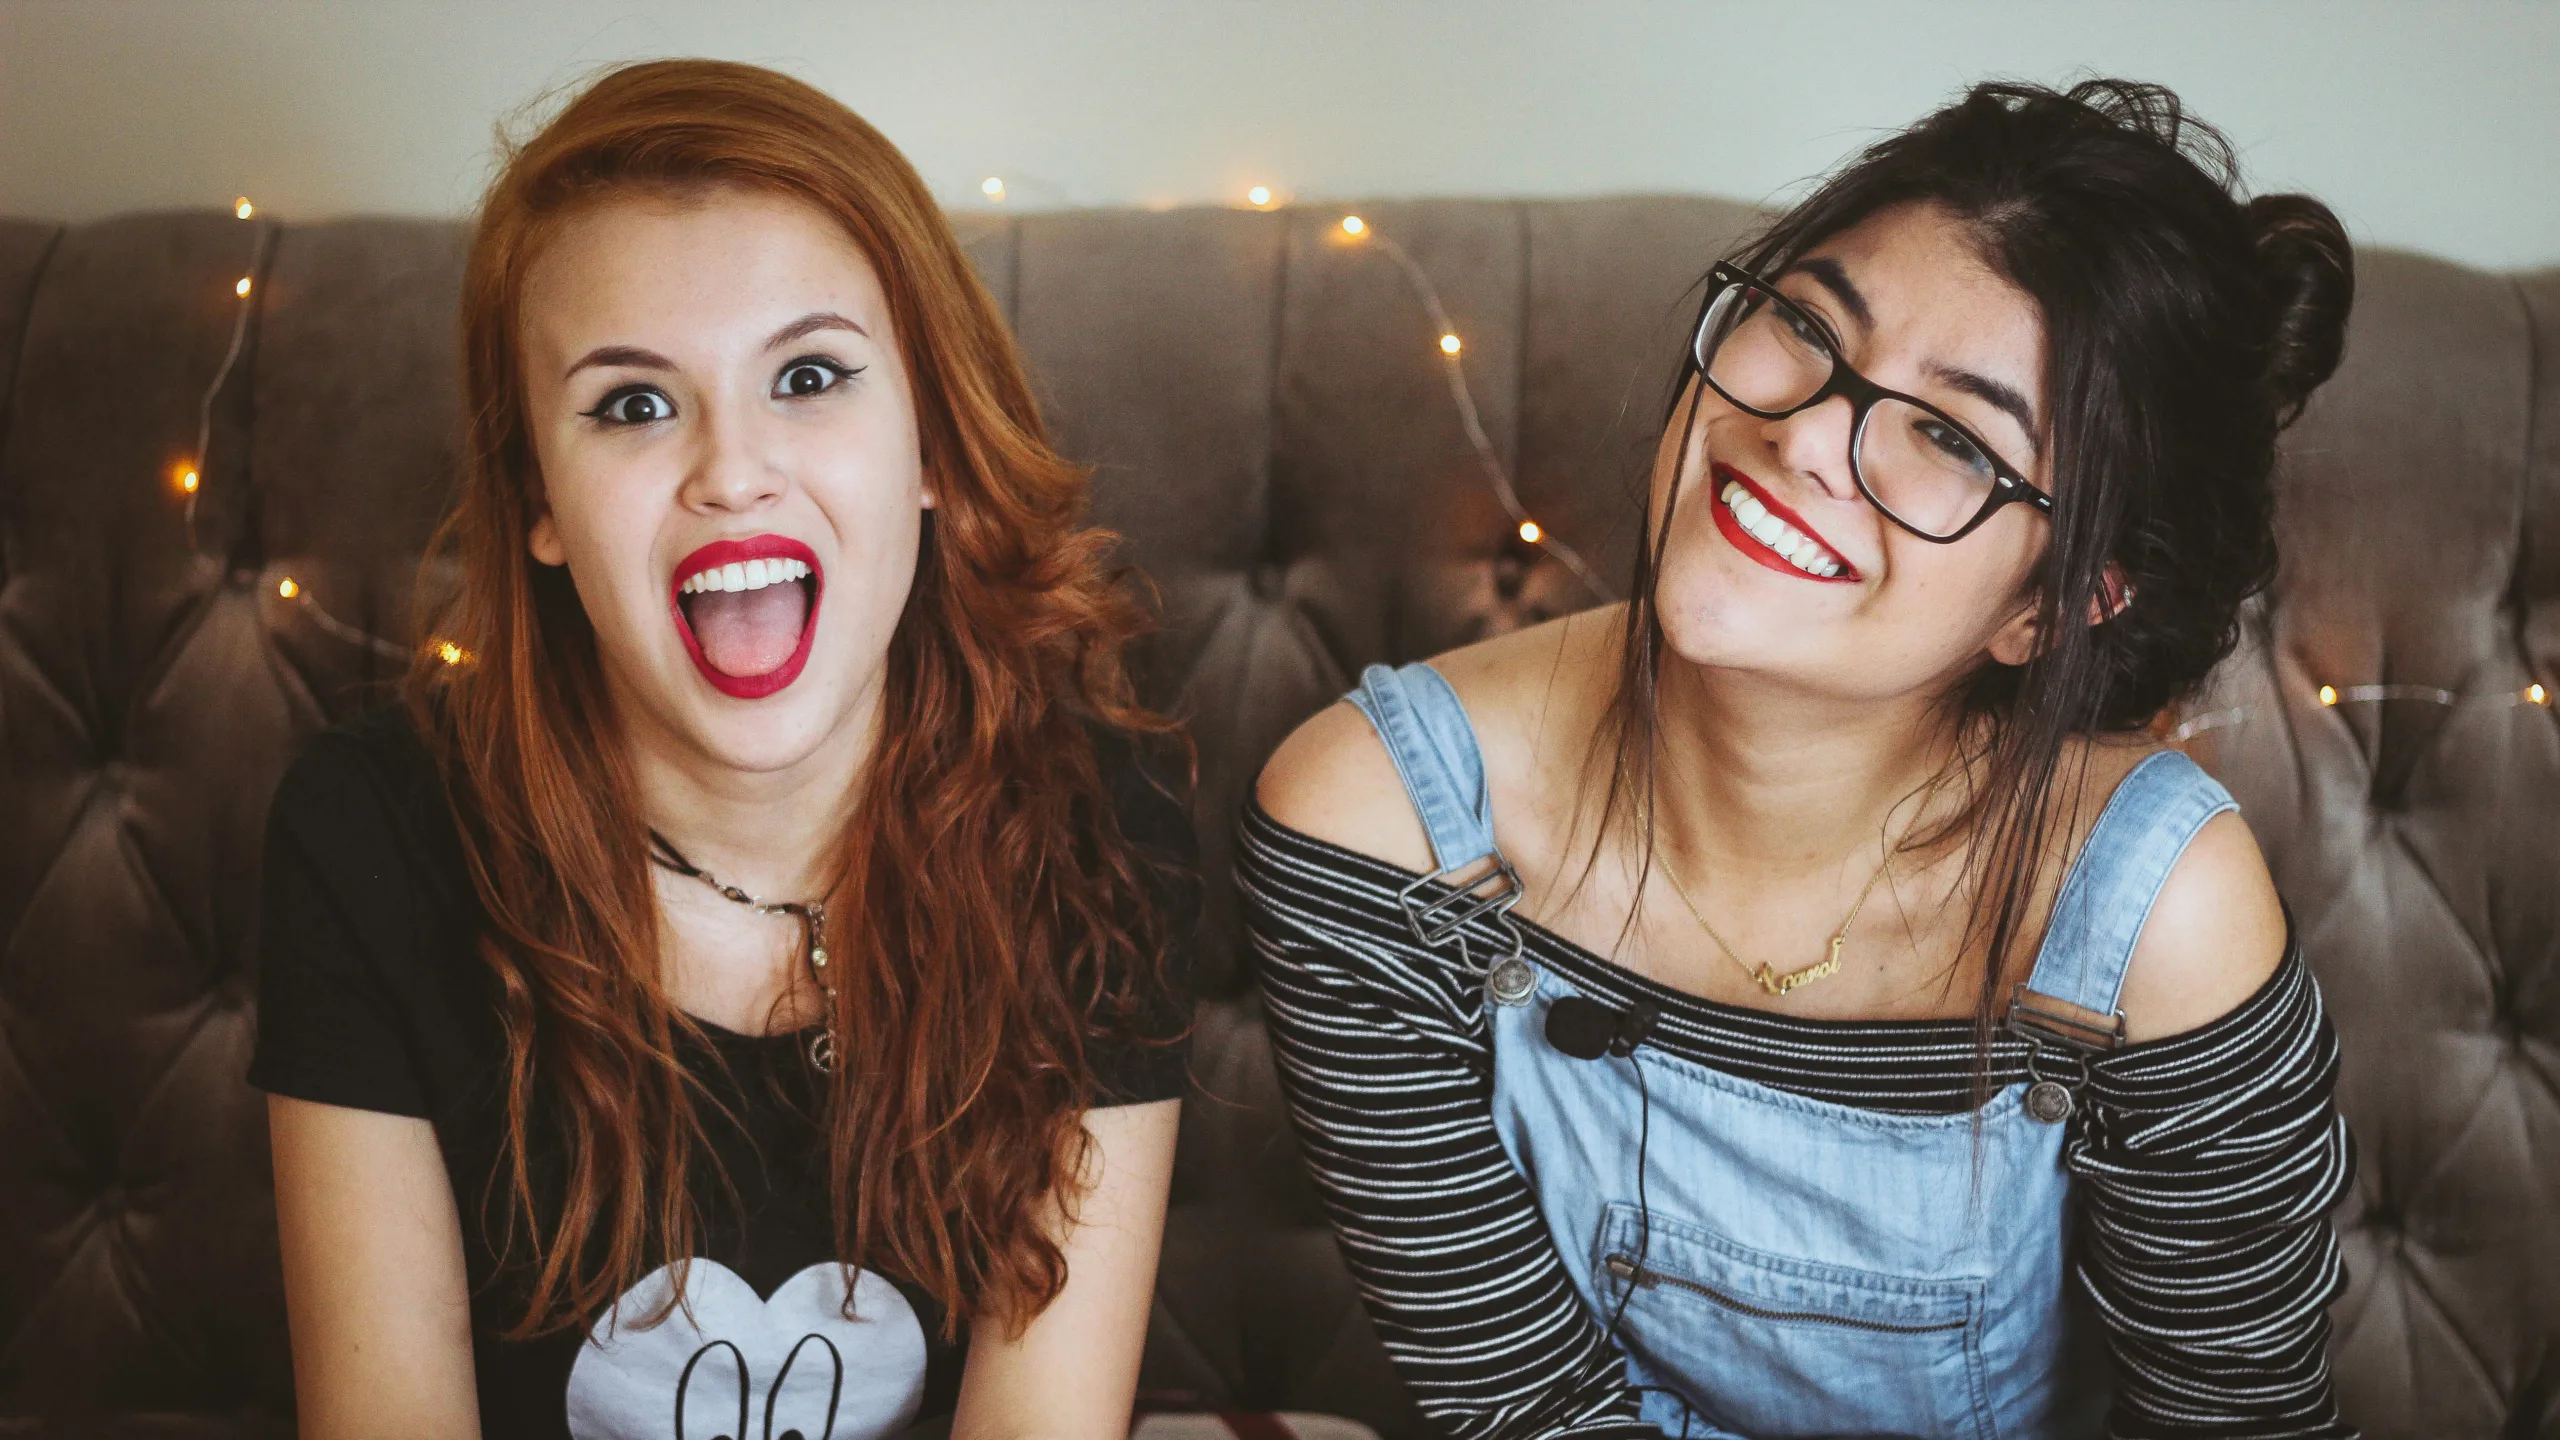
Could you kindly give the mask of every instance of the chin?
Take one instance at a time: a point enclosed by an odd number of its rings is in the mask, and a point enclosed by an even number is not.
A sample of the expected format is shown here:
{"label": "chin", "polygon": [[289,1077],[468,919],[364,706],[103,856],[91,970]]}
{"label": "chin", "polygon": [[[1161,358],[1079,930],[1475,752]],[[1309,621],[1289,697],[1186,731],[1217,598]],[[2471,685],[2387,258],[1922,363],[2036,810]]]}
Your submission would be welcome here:
{"label": "chin", "polygon": [[717,695],[699,696],[687,707],[693,741],[707,756],[726,768],[746,773],[770,773],[790,770],[818,752],[852,719],[850,700],[842,694],[848,687],[840,683],[793,694],[787,692],[751,702],[738,702]]}

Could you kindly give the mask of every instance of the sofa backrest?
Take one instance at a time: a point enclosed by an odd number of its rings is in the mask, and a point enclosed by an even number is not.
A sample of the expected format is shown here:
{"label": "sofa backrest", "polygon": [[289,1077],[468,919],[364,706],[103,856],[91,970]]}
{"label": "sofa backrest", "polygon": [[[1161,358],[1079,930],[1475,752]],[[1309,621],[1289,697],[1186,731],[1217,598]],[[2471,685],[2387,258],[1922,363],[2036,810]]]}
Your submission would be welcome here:
{"label": "sofa backrest", "polygon": [[[355,632],[416,644],[406,601],[455,466],[457,225],[368,219],[270,230],[239,358],[199,415],[229,345],[257,222],[179,213],[78,226],[0,221],[0,1417],[0,1433],[51,1433],[15,1417],[85,1415],[61,1433],[265,1434],[291,1425],[262,1101],[247,1089],[259,839],[268,790],[303,736],[375,697],[399,665]],[[2238,795],[2289,900],[2346,1045],[2341,1098],[2361,1150],[2335,1356],[2347,1412],[2373,1436],[2498,1436],[2560,1429],[2560,725],[2524,688],[2560,685],[2560,271],[2514,277],[2368,250],[2346,364],[2289,439],[2282,483],[2283,575],[2193,718],[2192,748]],[[969,250],[1020,336],[1063,449],[1095,467],[1096,511],[1160,588],[1167,626],[1143,660],[1150,695],[1189,718],[1202,749],[1198,821],[1212,876],[1195,1073],[1144,1385],[1169,1404],[1344,1412],[1398,1436],[1423,1433],[1367,1328],[1301,1169],[1275,1086],[1226,873],[1237,806],[1270,747],[1372,661],[1405,661],[1594,602],[1570,571],[1518,539],[1467,442],[1429,317],[1389,256],[1341,235],[1338,209],[1058,213],[964,221]],[[1640,198],[1549,202],[1403,202],[1351,207],[1412,255],[1447,305],[1483,428],[1537,521],[1624,585],[1634,502],[1698,278],[1754,215],[1713,199]],[[210,425],[192,509],[175,476]]]}

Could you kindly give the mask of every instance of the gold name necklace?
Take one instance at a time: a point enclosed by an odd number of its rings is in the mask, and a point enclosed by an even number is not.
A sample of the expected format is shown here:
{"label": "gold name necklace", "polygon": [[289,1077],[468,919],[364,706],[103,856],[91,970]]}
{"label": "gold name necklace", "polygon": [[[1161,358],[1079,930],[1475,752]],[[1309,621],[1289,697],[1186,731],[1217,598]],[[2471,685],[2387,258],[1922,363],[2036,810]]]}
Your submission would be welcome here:
{"label": "gold name necklace", "polygon": [[[1863,905],[1889,869],[1900,842],[1886,846],[1883,859],[1860,892],[1842,921],[1830,936],[1824,959],[1782,974],[1764,962],[1755,967],[1740,956],[1709,923],[1672,866],[1659,867],[1692,918],[1730,961],[1772,997],[1784,997],[1794,990],[1840,972],[1845,939]],[[1902,838],[1907,840],[1911,827],[1916,825],[1943,781],[1943,775],[1925,790],[1919,811],[1905,827]]]}

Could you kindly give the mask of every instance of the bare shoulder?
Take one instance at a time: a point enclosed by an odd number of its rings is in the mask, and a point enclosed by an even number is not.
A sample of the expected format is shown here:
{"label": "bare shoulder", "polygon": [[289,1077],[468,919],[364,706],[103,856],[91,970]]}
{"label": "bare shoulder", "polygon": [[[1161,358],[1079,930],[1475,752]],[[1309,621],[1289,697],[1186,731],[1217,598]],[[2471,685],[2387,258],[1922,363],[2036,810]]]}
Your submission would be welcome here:
{"label": "bare shoulder", "polygon": [[2288,941],[2287,921],[2269,869],[2250,829],[2238,811],[2225,811],[2205,823],[2173,866],[2146,918],[2130,961],[2120,1001],[2131,1041],[2154,1039],[2192,1031],[2230,1012],[2261,988],[2283,960]]}
{"label": "bare shoulder", "polygon": [[1303,834],[1423,874],[1433,869],[1429,841],[1389,753],[1364,714],[1346,700],[1331,705],[1301,725],[1276,750],[1259,777],[1255,797],[1274,822]]}
{"label": "bare shoulder", "polygon": [[[1274,821],[1317,839],[1424,874],[1434,868],[1429,841],[1390,756],[1365,715],[1347,701],[1332,705],[1303,724],[1276,750],[1259,778],[1255,797]],[[1558,675],[1577,671],[1577,657],[1607,628],[1588,612],[1481,642],[1437,657],[1430,663],[1451,683],[1476,732],[1495,791],[1496,816],[1517,815],[1524,809],[1505,795],[1534,764],[1535,737],[1557,708]]]}

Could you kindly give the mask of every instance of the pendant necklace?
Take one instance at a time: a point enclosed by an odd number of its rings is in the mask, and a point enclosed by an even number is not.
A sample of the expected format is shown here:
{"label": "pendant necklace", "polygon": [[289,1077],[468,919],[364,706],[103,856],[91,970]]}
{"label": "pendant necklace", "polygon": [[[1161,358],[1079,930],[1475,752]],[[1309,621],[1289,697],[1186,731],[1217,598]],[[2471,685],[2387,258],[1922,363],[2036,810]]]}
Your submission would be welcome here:
{"label": "pendant necklace", "polygon": [[825,1018],[821,1031],[809,1040],[806,1052],[810,1064],[821,1074],[832,1073],[836,1057],[834,990],[826,975],[829,958],[825,945],[825,910],[823,902],[766,902],[726,883],[685,859],[664,837],[653,830],[649,831],[652,844],[651,862],[676,874],[699,880],[728,900],[763,914],[792,916],[802,923],[808,972],[821,995]]}
{"label": "pendant necklace", "polygon": [[[1778,972],[1765,962],[1755,967],[1741,958],[1710,924],[1671,865],[1659,867],[1692,918],[1726,957],[1772,997],[1784,997],[1795,989],[1837,974],[1842,967],[1842,953],[1846,936],[1868,897],[1889,869],[1899,844],[1886,847],[1883,859],[1860,892],[1842,921],[1830,936],[1826,953],[1823,959],[1789,972]],[[1924,794],[1918,811],[1904,830],[1905,840],[1939,789],[1940,782],[1933,782]]]}

